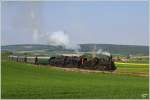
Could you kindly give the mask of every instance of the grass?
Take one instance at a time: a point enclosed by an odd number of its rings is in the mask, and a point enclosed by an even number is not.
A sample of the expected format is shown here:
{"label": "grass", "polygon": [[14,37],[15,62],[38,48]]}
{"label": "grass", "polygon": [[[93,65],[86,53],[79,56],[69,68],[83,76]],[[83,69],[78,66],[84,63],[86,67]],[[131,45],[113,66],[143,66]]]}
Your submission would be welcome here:
{"label": "grass", "polygon": [[148,77],[134,76],[121,75],[97,73],[92,73],[72,72],[68,72],[61,70],[63,69],[58,69],[50,67],[45,67],[34,65],[28,64],[24,64],[5,60],[7,61],[2,61],[2,92],[2,98],[6,99],[10,98],[17,99],[15,98],[24,99],[30,98],[34,99],[38,98],[40,99],[61,98],[82,98],[91,99],[96,98],[107,99],[112,98],[119,99],[123,98],[124,99],[129,99],[139,98],[137,99],[143,98],[142,95],[144,94],[148,94]]}
{"label": "grass", "polygon": [[135,66],[133,67],[137,66],[136,67],[140,66],[144,67],[145,65],[147,68],[149,64],[147,63],[148,64],[142,63],[127,63],[119,62],[115,62],[115,64],[118,64],[128,66]]}
{"label": "grass", "polygon": [[148,64],[149,62],[149,57],[145,57],[147,58],[133,58],[129,59],[128,63],[129,62],[130,63],[143,63]]}
{"label": "grass", "polygon": [[117,70],[114,72],[121,73],[123,72],[128,73],[136,73],[139,74],[137,73],[141,74],[140,73],[148,75],[149,73],[149,64],[147,63],[148,64],[142,63],[129,63],[115,62],[116,67],[117,65]]}

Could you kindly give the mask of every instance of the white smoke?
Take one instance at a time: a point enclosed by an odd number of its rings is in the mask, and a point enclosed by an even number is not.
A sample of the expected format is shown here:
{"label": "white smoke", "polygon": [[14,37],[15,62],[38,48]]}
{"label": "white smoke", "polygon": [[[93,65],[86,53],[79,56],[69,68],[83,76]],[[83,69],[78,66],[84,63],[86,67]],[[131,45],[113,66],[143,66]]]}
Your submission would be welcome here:
{"label": "white smoke", "polygon": [[69,35],[63,31],[55,31],[57,32],[53,32],[52,34],[45,34],[48,36],[46,36],[48,39],[48,44],[55,46],[62,46],[66,48],[67,49],[74,49],[77,53],[79,48],[80,50],[80,46],[76,44],[71,43]]}
{"label": "white smoke", "polygon": [[38,36],[38,31],[39,30],[35,29],[33,31],[33,39],[36,44],[38,42],[39,34]]}
{"label": "white smoke", "polygon": [[100,49],[95,53],[100,54],[104,51],[101,49]]}
{"label": "white smoke", "polygon": [[30,14],[29,13],[31,20],[30,24],[31,22],[31,24],[32,38],[34,43],[39,43],[40,35],[41,37],[42,33],[40,33],[40,27],[41,27],[39,23],[38,22],[39,20],[37,15],[38,15],[35,10],[35,9],[37,5],[36,5],[33,3],[31,3]]}
{"label": "white smoke", "polygon": [[80,46],[76,44],[72,43],[72,41],[70,39],[69,35],[63,31],[57,31],[50,34],[50,33],[41,32],[40,28],[41,28],[40,24],[36,21],[38,21],[37,16],[38,18],[37,14],[38,15],[36,12],[36,6],[38,5],[32,4],[31,3],[31,8],[29,14],[31,19],[32,31],[33,35],[32,33],[32,38],[35,43],[41,43],[45,42],[49,44],[49,45],[58,46],[62,46],[67,49],[72,49],[76,51],[74,52],[78,52],[78,49],[80,49]]}
{"label": "white smoke", "polygon": [[69,41],[69,38],[67,34],[66,34],[62,31],[56,31],[58,32],[53,32],[50,36],[49,34],[48,41],[50,45],[58,46],[61,46],[68,47],[70,39]]}
{"label": "white smoke", "polygon": [[35,19],[35,15],[33,11],[31,11],[31,18],[34,19]]}
{"label": "white smoke", "polygon": [[97,52],[97,54],[102,54],[103,55],[110,56],[112,54],[108,53],[110,52],[104,51],[101,49],[100,48]]}

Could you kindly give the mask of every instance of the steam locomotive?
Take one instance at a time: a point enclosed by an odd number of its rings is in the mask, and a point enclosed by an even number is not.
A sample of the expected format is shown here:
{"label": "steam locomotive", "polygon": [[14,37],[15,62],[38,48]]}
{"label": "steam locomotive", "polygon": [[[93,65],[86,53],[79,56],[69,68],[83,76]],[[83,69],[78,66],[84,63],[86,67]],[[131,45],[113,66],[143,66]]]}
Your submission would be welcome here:
{"label": "steam locomotive", "polygon": [[70,68],[70,67],[74,68],[91,69],[95,70],[108,71],[112,71],[116,69],[116,67],[112,59],[112,56],[107,56],[99,57],[89,58],[81,56],[77,57],[79,56],[62,56],[46,57],[41,57],[35,56],[35,57],[19,56],[15,56],[11,55],[10,57],[9,55],[9,59],[14,61],[28,63],[36,64],[51,65],[59,67],[65,67]]}

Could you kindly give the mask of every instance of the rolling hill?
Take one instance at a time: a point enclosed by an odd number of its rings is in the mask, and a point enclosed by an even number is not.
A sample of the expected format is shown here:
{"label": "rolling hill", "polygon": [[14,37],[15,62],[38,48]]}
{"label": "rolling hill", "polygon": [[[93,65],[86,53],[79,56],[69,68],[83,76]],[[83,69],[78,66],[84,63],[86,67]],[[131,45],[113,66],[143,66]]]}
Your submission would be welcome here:
{"label": "rolling hill", "polygon": [[[107,44],[96,44],[96,50],[103,49],[101,50],[107,51],[113,54],[114,55],[130,55],[128,54],[137,55],[148,55],[149,53],[149,47],[147,46],[131,45],[123,45]],[[56,51],[54,52],[65,51],[74,51],[72,50],[66,49],[61,46],[44,45],[41,44],[23,44],[19,45],[11,45],[1,46],[2,53],[4,51],[18,52],[19,51],[36,51],[51,52]],[[88,52],[93,50],[95,44],[80,44],[80,48],[81,47],[79,51],[82,52]]]}

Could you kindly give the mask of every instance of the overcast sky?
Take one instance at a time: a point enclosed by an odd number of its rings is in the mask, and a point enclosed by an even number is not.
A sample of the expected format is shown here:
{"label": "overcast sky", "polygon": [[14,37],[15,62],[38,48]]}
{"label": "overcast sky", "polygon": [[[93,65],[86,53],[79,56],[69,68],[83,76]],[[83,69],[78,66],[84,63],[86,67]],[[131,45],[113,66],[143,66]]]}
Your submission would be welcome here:
{"label": "overcast sky", "polygon": [[[111,44],[135,45],[148,45],[148,3],[139,1],[140,2],[107,2],[98,1],[96,2],[80,2],[82,1],[74,2],[54,2],[50,1],[44,2],[20,2],[2,2],[2,20],[1,18],[2,24],[1,30],[2,34],[2,45],[21,44],[31,44],[36,43],[36,44],[40,43],[45,44],[47,43],[46,38],[47,38],[45,34],[52,34],[53,32],[62,31],[69,35],[71,41],[78,44],[83,43],[88,43]],[[33,39],[38,36],[33,35],[35,28],[39,36],[37,42]]]}

